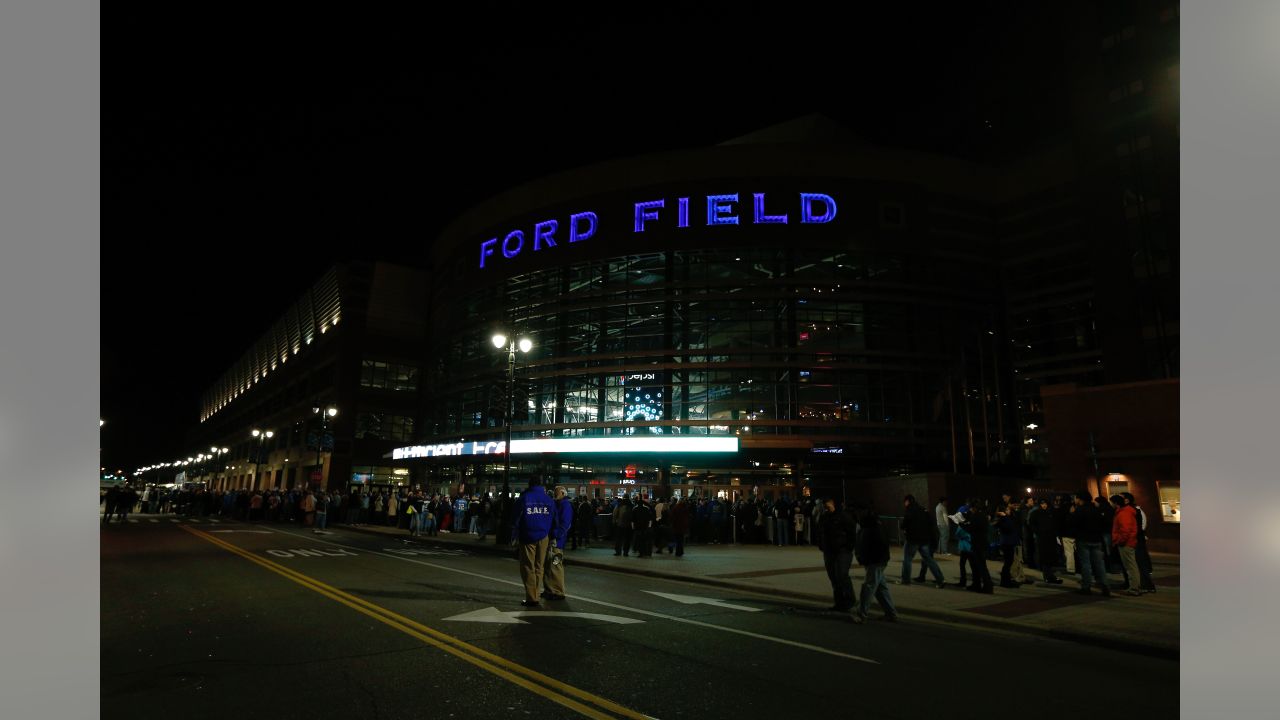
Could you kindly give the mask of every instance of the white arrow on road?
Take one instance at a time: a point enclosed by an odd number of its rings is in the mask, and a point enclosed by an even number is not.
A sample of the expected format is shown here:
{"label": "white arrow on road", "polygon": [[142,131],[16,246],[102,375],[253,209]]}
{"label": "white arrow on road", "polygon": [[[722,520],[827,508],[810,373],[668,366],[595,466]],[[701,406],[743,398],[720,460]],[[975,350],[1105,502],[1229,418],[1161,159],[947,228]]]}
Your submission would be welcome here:
{"label": "white arrow on road", "polygon": [[699,597],[653,591],[643,591],[645,592],[684,604],[702,604],[731,609],[753,612],[757,612],[763,609],[752,607],[733,604],[710,598]]}
{"label": "white arrow on road", "polygon": [[642,623],[642,620],[612,615],[582,612],[552,611],[536,610],[503,612],[494,607],[487,608],[445,618],[446,621],[475,622],[481,622],[507,624],[529,624],[525,621],[520,620],[518,616],[546,616],[577,617],[619,624],[631,624]]}
{"label": "white arrow on road", "polygon": [[271,531],[253,530],[212,530],[211,533],[237,533],[260,534],[275,534]]}

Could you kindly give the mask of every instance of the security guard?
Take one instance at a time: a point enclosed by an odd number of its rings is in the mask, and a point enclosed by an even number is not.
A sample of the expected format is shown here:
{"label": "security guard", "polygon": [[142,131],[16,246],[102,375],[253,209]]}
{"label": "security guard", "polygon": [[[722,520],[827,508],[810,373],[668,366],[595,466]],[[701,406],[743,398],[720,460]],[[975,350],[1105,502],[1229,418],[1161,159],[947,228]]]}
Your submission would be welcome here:
{"label": "security guard", "polygon": [[566,489],[559,485],[555,490],[555,520],[551,533],[552,541],[545,567],[543,596],[549,600],[565,600],[563,553],[568,534],[573,525],[574,509],[571,502],[566,498]]}
{"label": "security guard", "polygon": [[526,607],[536,607],[540,604],[538,599],[540,586],[544,573],[544,565],[549,543],[549,535],[554,523],[555,504],[542,486],[542,480],[536,476],[530,480],[529,488],[521,495],[516,531],[520,546],[520,574],[525,588],[526,598],[520,603]]}

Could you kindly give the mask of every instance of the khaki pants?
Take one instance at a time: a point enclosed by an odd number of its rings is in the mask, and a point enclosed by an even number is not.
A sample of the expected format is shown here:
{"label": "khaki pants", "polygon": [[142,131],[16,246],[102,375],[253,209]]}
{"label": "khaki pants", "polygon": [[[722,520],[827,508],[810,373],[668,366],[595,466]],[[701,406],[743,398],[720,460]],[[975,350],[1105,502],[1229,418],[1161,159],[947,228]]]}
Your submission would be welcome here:
{"label": "khaki pants", "polygon": [[565,596],[564,580],[563,549],[550,546],[546,557],[544,573],[544,584],[547,592],[552,595]]}
{"label": "khaki pants", "polygon": [[538,602],[544,571],[544,563],[550,538],[544,537],[535,543],[521,543],[519,561],[521,578],[525,586],[526,600],[532,602]]}
{"label": "khaki pants", "polygon": [[1140,581],[1141,575],[1138,565],[1137,558],[1137,547],[1120,546],[1119,551],[1120,557],[1128,577],[1128,590],[1133,591],[1141,591],[1141,585]]}

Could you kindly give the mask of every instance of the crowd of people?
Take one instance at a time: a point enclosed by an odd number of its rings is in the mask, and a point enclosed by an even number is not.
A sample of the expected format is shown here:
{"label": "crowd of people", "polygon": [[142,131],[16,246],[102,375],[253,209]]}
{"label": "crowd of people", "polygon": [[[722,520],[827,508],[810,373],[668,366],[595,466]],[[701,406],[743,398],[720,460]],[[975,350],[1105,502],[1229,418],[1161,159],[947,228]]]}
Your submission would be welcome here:
{"label": "crowd of people", "polygon": [[[345,492],[314,489],[227,490],[183,489],[146,486],[141,492],[129,486],[107,490],[100,500],[105,505],[104,522],[123,521],[129,513],[173,513],[183,516],[217,516],[247,521],[294,522],[321,530],[335,524],[393,526],[412,534],[468,533],[482,538],[497,531],[499,510],[495,501],[487,496],[428,494],[404,489],[368,491],[358,487]],[[684,544],[766,543],[783,546],[812,544],[814,524],[822,506],[812,499],[740,499],[734,502],[712,497],[678,498],[645,497],[637,493],[613,498],[572,498],[575,520],[566,537],[571,551],[601,541],[620,547],[619,554],[641,553],[641,546],[682,555]],[[640,515],[644,527],[635,527],[631,517],[643,505]]]}
{"label": "crowd of people", "polygon": [[[1126,594],[1133,596],[1156,592],[1146,540],[1147,516],[1129,492],[1100,498],[1083,491],[1071,495],[1016,500],[1006,493],[997,504],[972,497],[950,514],[946,497],[939,499],[932,516],[912,495],[905,496],[900,528],[904,546],[900,584],[924,583],[930,574],[936,588],[948,587],[944,575],[933,557],[934,551],[947,556],[953,540],[960,559],[959,587],[986,595],[995,592],[986,561],[997,551],[1002,562],[999,586],[1010,589],[1033,583],[1023,571],[1026,566],[1041,570],[1044,584],[1063,584],[1057,573],[1078,574],[1081,594],[1090,595],[1097,589],[1104,597],[1112,596],[1107,573],[1123,573]],[[856,623],[867,617],[870,600],[874,596],[890,621],[897,617],[883,571],[889,559],[887,530],[874,510],[857,502],[848,509],[837,509],[835,500],[827,500],[817,523],[817,544],[823,553],[834,600],[833,611],[853,611]],[[854,559],[866,570],[860,603],[856,601],[848,571]],[[919,575],[912,576],[912,563],[917,554],[922,559]]]}
{"label": "crowd of people", "polygon": [[[545,534],[550,547],[537,553],[542,560],[530,564],[528,576],[542,578],[553,565],[560,578],[544,596],[564,596],[561,553],[604,541],[620,556],[652,557],[653,552],[684,556],[686,544],[767,543],[778,545],[816,545],[823,552],[837,609],[865,617],[873,596],[890,620],[897,616],[884,574],[890,544],[889,525],[865,503],[839,507],[834,499],[742,498],[732,502],[716,497],[650,497],[637,493],[611,498],[568,498],[563,486],[555,488],[553,501],[538,480],[510,504],[509,522],[504,524],[499,502],[486,496],[429,494],[417,491],[354,488],[346,492],[314,489],[218,490],[145,487],[140,493],[133,487],[112,488],[103,494],[104,523],[124,521],[131,512],[223,517],[251,522],[296,523],[321,532],[332,524],[391,526],[413,535],[471,534],[480,541],[504,528],[511,544],[524,543],[526,497],[536,489],[555,507]],[[995,591],[986,560],[1002,559],[999,586],[1010,589],[1033,583],[1024,570],[1028,567],[1041,570],[1043,584],[1063,584],[1060,574],[1078,575],[1080,593],[1111,595],[1107,573],[1123,573],[1127,595],[1156,592],[1146,540],[1147,516],[1129,493],[1095,498],[1083,490],[1073,495],[1017,499],[1005,493],[998,503],[971,497],[952,512],[947,498],[940,498],[931,512],[908,494],[896,529],[903,545],[900,584],[932,582],[938,589],[949,586],[934,556],[960,555],[958,586],[981,594]],[[854,558],[867,570],[860,603],[856,603],[848,572]],[[922,559],[918,576],[911,572],[916,555]]]}

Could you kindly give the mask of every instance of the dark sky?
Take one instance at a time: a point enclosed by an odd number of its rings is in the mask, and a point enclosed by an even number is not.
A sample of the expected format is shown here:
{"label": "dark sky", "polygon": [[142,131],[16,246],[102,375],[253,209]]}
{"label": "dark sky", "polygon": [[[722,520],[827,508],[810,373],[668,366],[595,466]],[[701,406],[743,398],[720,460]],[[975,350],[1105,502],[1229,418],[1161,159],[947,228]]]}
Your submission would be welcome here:
{"label": "dark sky", "polygon": [[674,10],[644,19],[511,17],[495,10],[484,24],[449,25],[385,18],[265,25],[240,19],[192,23],[141,13],[106,24],[103,127],[102,370],[103,458],[109,472],[184,456],[183,433],[197,422],[199,396],[331,263],[356,258],[418,263],[437,232],[466,207],[531,178],[601,160],[712,144],[810,112],[822,112],[874,142],[988,160],[1059,131],[1064,122],[1056,33],[1051,22],[968,7],[886,17],[824,18],[793,4],[746,6],[700,17]]}

